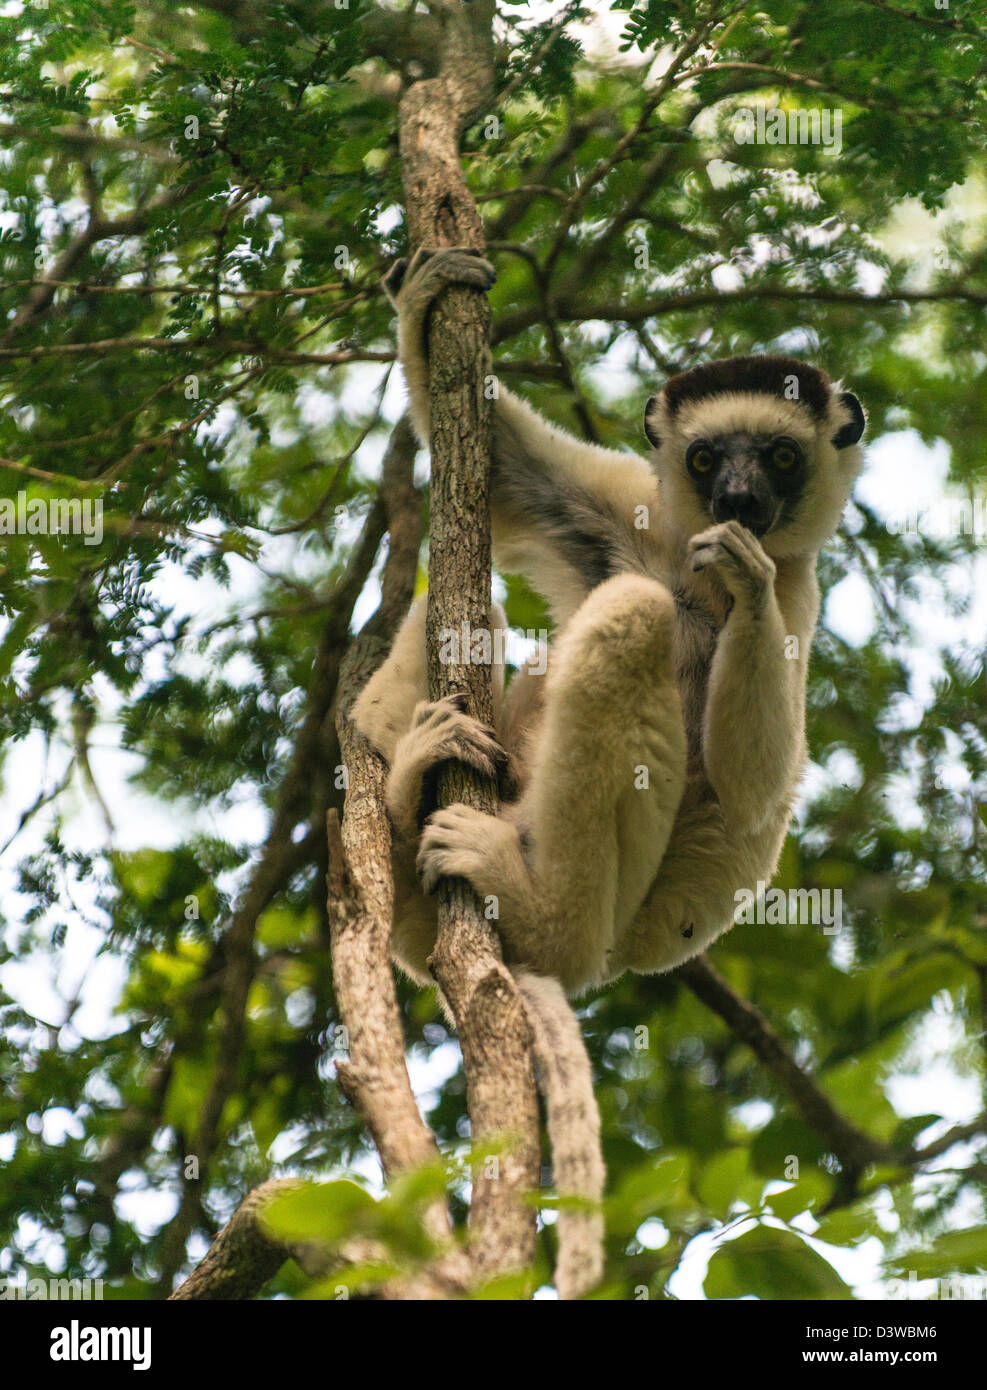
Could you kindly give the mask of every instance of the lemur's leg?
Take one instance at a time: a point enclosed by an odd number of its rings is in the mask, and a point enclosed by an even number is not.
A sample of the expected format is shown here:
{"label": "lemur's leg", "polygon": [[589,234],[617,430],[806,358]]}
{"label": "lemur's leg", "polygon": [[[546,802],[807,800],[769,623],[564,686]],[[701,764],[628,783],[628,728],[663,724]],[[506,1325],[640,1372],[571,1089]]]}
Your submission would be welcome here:
{"label": "lemur's leg", "polygon": [[608,975],[608,959],[617,932],[635,913],[657,873],[685,785],[686,744],[672,661],[674,602],[664,585],[642,577],[622,574],[595,588],[555,643],[547,679],[544,719],[528,783],[517,807],[493,817],[458,804],[435,813],[425,826],[417,859],[425,888],[430,891],[443,874],[468,878],[482,898],[496,898],[497,920],[509,959],[557,978],[572,992]]}
{"label": "lemur's leg", "polygon": [[804,713],[809,637],[815,622],[815,610],[795,617],[790,627],[782,614],[775,591],[776,565],[753,534],[734,520],[713,526],[691,538],[689,548],[693,569],[713,568],[733,599],[733,606],[718,640],[710,672],[704,723],[703,747],[705,768],[720,805],[728,832],[754,832],[774,817],[796,783],[805,754]]}
{"label": "lemur's leg", "polygon": [[389,763],[393,764],[396,747],[400,739],[410,728],[416,706],[427,696],[427,656],[425,640],[426,604],[423,596],[413,603],[395,637],[388,657],[369,679],[353,704],[352,717],[357,726]]}

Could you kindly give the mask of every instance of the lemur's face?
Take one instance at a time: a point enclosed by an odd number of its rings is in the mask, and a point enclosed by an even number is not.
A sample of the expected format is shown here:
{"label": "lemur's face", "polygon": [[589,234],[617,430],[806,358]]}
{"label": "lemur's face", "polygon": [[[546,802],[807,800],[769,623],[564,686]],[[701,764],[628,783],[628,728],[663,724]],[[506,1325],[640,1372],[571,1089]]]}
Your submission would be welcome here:
{"label": "lemur's face", "polygon": [[790,358],[736,358],[711,363],[673,379],[647,404],[645,431],[656,450],[654,462],[670,514],[687,534],[694,534],[716,523],[737,520],[759,538],[769,554],[779,556],[817,549],[835,529],[863,456],[858,444],[865,422],[863,410],[853,394],[836,390],[824,372]]}
{"label": "lemur's face", "polygon": [[790,434],[765,435],[740,430],[692,439],[684,450],[683,463],[696,491],[708,504],[712,522],[738,521],[760,538],[793,513],[806,480],[807,458],[804,444]]}

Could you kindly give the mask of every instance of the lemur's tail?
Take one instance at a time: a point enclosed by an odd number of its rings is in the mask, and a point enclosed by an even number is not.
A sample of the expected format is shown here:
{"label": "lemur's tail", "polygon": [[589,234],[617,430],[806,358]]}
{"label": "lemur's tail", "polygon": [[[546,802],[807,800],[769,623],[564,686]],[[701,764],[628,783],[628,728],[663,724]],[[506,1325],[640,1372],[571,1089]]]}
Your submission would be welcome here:
{"label": "lemur's tail", "polygon": [[603,1270],[603,1219],[600,1207],[605,1178],[600,1136],[600,1119],[593,1088],[590,1064],[579,1025],[558,981],[515,969],[515,976],[534,1036],[534,1053],[545,1103],[556,1187],[560,1197],[578,1197],[588,1204],[584,1207],[561,1207],[558,1219],[558,1251],[555,1281],[560,1299],[576,1299],[599,1283]]}

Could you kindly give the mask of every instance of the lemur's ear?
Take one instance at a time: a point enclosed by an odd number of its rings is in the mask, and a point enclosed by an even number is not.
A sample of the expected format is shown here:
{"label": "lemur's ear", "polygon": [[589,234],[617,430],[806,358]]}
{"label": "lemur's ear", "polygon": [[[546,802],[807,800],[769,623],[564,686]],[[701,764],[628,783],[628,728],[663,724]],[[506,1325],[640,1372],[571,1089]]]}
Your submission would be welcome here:
{"label": "lemur's ear", "polygon": [[647,403],[644,416],[644,428],[646,436],[654,448],[661,448],[661,437],[658,431],[661,407],[661,400],[659,396],[652,396]]}
{"label": "lemur's ear", "polygon": [[865,413],[857,397],[849,391],[843,391],[838,397],[838,403],[850,418],[846,423],[842,424],[832,438],[832,444],[838,449],[842,449],[858,442],[862,436],[866,425]]}

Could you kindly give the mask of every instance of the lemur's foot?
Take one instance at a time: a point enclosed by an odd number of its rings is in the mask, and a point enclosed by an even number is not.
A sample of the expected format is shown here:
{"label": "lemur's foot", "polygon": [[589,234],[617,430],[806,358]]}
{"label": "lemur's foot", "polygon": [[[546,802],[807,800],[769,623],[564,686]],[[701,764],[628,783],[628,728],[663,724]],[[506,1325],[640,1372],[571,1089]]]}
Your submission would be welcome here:
{"label": "lemur's foot", "polygon": [[402,839],[416,843],[425,819],[436,809],[438,783],[443,765],[454,760],[461,761],[502,785],[509,780],[509,758],[493,732],[466,713],[466,695],[456,694],[435,702],[421,702],[415,707],[411,727],[398,742],[388,780],[387,803],[393,825]]}
{"label": "lemur's foot", "polygon": [[434,249],[418,248],[412,258],[398,259],[383,278],[382,284],[389,298],[396,306],[399,295],[413,287],[430,301],[448,284],[461,284],[487,291],[496,280],[496,271],[480,252],[467,247],[455,247]]}
{"label": "lemur's foot", "polygon": [[434,812],[423,829],[416,864],[424,892],[433,893],[441,877],[461,877],[469,881],[481,897],[500,892],[499,884],[517,879],[516,861],[520,853],[517,828],[500,818],[457,803]]}
{"label": "lemur's foot", "polygon": [[418,811],[419,829],[438,806],[438,783],[445,762],[455,759],[466,764],[500,785],[508,766],[508,755],[497,739],[494,732],[466,712],[467,696],[455,693],[439,701],[418,706],[412,724],[429,744],[429,762],[423,772],[421,795]]}

